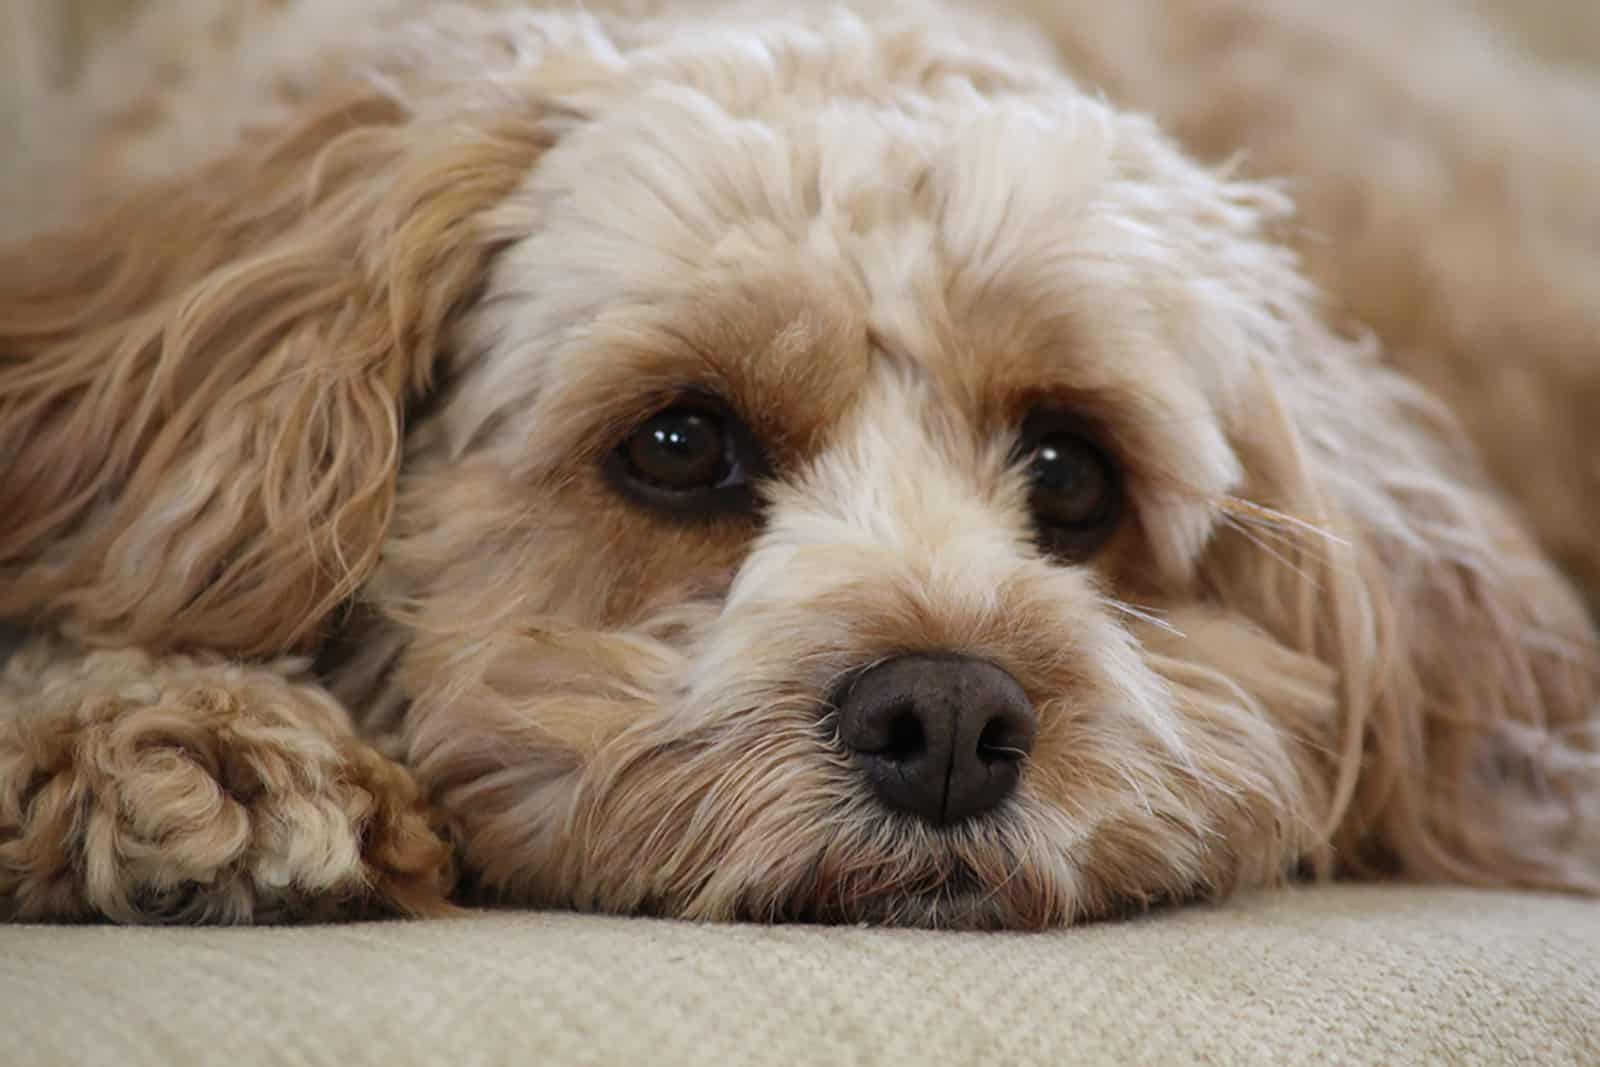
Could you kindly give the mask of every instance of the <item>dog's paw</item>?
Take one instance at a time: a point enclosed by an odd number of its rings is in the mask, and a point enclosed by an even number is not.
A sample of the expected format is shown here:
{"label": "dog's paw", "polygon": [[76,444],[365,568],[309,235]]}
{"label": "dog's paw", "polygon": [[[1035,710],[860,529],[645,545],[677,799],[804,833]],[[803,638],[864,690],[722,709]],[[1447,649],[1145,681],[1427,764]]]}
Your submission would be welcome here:
{"label": "dog's paw", "polygon": [[445,914],[454,877],[453,853],[408,772],[350,735],[342,713],[322,691],[241,667],[202,679],[146,681],[87,696],[67,707],[35,710],[0,720],[0,916],[23,920],[106,917],[119,922],[248,923],[390,914]]}

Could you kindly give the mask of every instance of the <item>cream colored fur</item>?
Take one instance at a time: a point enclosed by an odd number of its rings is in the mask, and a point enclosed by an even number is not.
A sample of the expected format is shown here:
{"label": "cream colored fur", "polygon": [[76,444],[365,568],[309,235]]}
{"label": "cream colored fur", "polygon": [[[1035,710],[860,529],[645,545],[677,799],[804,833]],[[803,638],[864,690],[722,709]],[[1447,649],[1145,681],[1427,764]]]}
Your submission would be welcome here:
{"label": "cream colored fur", "polygon": [[[1507,105],[1489,115],[1399,89],[1372,10],[1173,2],[1174,19],[1056,4],[1034,28],[938,7],[754,5],[599,14],[349,0],[196,9],[221,53],[172,69],[139,57],[169,38],[157,15],[91,73],[89,96],[119,103],[90,119],[42,233],[0,263],[0,487],[0,618],[35,631],[0,695],[0,913],[246,921],[383,907],[427,914],[447,908],[452,840],[473,886],[510,902],[687,916],[1033,927],[1223,893],[1305,871],[1600,891],[1599,649],[1578,597],[1538,548],[1445,407],[1393,368],[1399,362],[1439,387],[1499,470],[1511,459],[1464,387],[1483,367],[1517,366],[1550,407],[1533,433],[1593,433],[1573,408],[1598,321],[1575,232],[1588,204],[1530,157],[1469,151],[1469,128],[1498,145],[1552,148],[1556,134],[1513,105],[1547,90],[1532,64],[1503,74]],[[1005,667],[1039,708],[1039,735],[1016,795],[992,815],[938,832],[879,808],[849,766],[825,698],[835,680],[903,651],[960,651]],[[759,517],[667,522],[615,493],[599,466],[626,431],[684,392],[715,393],[751,427],[773,462]],[[1093,560],[1068,564],[1038,549],[1013,448],[1022,419],[1041,404],[1081,414],[1125,468],[1132,513]],[[1340,304],[1307,280],[1285,189],[1192,157],[1254,147],[1312,203],[1358,210],[1309,266]],[[1424,114],[1406,138],[1364,120],[1340,143],[1284,98],[1285,84],[1320,74],[1362,115]],[[1479,28],[1440,5],[1442,84],[1486,70]],[[1592,505],[1582,456],[1547,456],[1551,483],[1579,517]],[[1413,152],[1464,191],[1436,198],[1366,147]],[[1541,535],[1583,575],[1584,545],[1563,535],[1567,512],[1524,497]],[[1580,117],[1600,91],[1577,79],[1549,99]],[[1189,151],[1128,107],[1151,108],[1189,140]],[[1571,145],[1570,172],[1600,175],[1600,160]],[[1537,309],[1509,285],[1541,277]]]}

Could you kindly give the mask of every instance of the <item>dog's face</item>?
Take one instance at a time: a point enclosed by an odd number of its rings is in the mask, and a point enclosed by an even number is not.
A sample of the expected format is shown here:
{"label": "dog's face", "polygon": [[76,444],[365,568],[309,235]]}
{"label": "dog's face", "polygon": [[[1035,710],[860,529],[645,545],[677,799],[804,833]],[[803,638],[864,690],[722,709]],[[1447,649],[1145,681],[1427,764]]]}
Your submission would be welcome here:
{"label": "dog's face", "polygon": [[[824,64],[799,64],[780,78],[746,40],[694,47],[666,72],[567,131],[498,213],[527,232],[504,251],[463,330],[454,390],[414,444],[386,576],[418,628],[406,667],[416,763],[465,822],[469,859],[491,885],[537,901],[718,917],[813,917],[949,924],[1038,924],[1279,875],[1318,838],[1328,813],[1317,759],[1334,738],[1332,673],[1205,592],[1204,560],[1248,475],[1233,436],[1258,389],[1260,333],[1288,329],[1258,287],[1288,267],[1252,233],[1262,196],[1188,164],[1149,128],[1050,78],[1008,78],[905,40],[869,43],[855,82]],[[824,56],[850,47],[825,31],[808,40]]]}
{"label": "dog's face", "polygon": [[[387,621],[413,767],[459,822],[466,863],[484,887],[513,901],[715,918],[858,920],[953,926],[1037,926],[1274,880],[1301,864],[1574,884],[1557,826],[1547,723],[1587,716],[1596,662],[1582,615],[1412,390],[1319,321],[1314,299],[1268,231],[1285,209],[1276,192],[1193,164],[1146,121],[1120,114],[1047,69],[908,22],[783,17],[602,33],[590,22],[507,21],[488,40],[466,96],[431,81],[415,102],[355,104],[305,124],[264,157],[213,176],[242,203],[182,256],[67,313],[39,297],[21,344],[121,311],[121,330],[94,333],[57,383],[11,382],[16,448],[127,457],[103,422],[48,421],[106,350],[134,354],[105,401],[156,458],[127,469],[140,494],[93,512],[74,467],[43,466],[56,504],[23,531],[60,530],[52,564],[14,573],[7,610],[68,604],[79,629],[261,652],[306,638],[354,592]],[[170,417],[138,399],[178,379],[195,398]],[[191,295],[163,321],[138,309],[158,282]],[[108,240],[92,231],[82,249],[84,281]],[[402,443],[401,407],[429,391]],[[16,534],[0,561],[38,550]]]}

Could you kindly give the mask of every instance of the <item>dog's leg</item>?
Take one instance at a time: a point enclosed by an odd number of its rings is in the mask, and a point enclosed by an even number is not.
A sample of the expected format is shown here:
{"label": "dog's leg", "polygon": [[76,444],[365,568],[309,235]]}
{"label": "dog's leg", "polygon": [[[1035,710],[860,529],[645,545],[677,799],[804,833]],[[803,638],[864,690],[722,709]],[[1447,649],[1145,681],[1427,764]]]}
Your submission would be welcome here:
{"label": "dog's leg", "polygon": [[381,913],[445,913],[453,876],[452,854],[408,772],[355,737],[345,710],[315,683],[294,677],[295,664],[247,666],[216,659],[152,656],[136,651],[81,651],[55,639],[33,639],[0,672],[0,920],[53,920],[103,917],[122,922],[262,922]]}

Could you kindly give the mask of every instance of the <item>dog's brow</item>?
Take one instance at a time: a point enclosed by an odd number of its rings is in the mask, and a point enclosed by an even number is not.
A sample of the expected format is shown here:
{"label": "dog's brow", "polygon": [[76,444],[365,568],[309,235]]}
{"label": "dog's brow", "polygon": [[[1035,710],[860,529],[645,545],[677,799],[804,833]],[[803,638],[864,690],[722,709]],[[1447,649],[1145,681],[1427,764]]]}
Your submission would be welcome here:
{"label": "dog's brow", "polygon": [[777,457],[808,453],[851,402],[868,364],[865,333],[849,316],[829,307],[825,293],[808,300],[803,288],[784,285],[781,278],[770,282],[746,279],[728,291],[696,286],[689,297],[614,316],[615,325],[591,330],[560,353],[550,388],[542,395],[532,418],[549,444],[548,457],[590,455],[657,410],[687,396],[711,397],[728,406]]}

